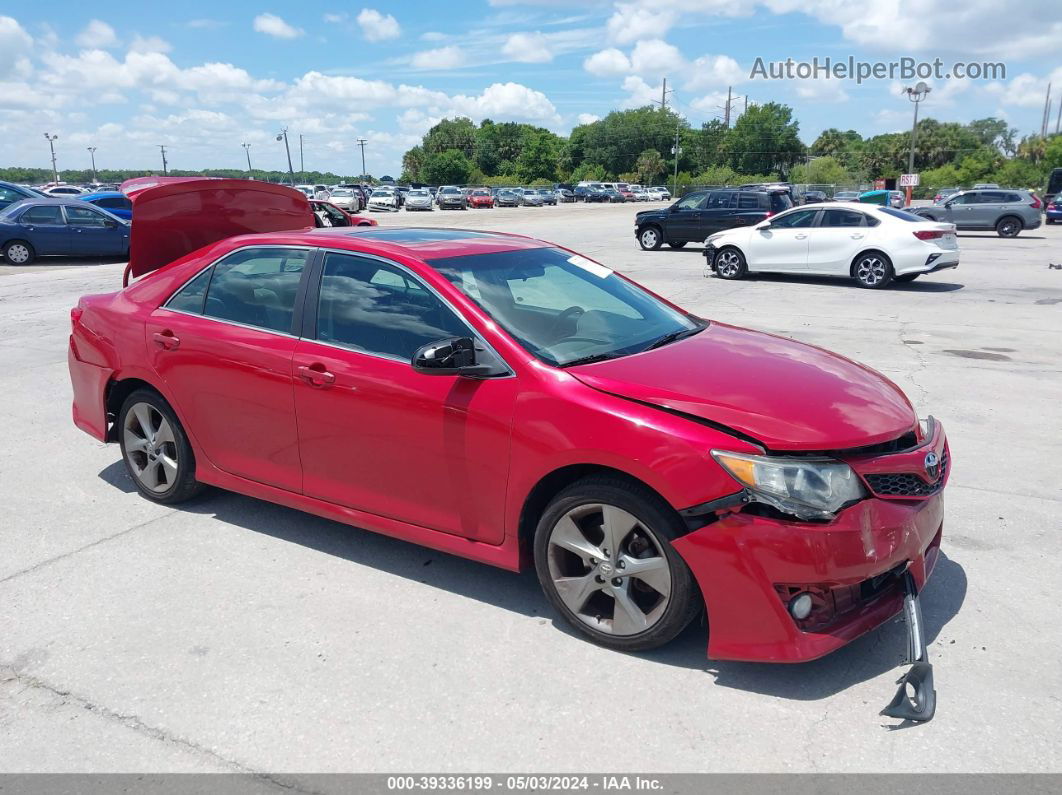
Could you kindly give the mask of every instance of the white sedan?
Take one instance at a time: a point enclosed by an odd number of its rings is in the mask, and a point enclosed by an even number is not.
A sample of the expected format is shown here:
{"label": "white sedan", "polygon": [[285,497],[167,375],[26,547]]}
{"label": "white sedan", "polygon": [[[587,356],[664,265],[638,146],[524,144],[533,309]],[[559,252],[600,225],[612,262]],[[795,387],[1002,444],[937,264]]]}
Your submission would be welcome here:
{"label": "white sedan", "polygon": [[806,205],[789,210],[752,226],[744,226],[711,235],[705,240],[706,276],[711,273],[728,280],[738,279],[751,272],[770,272],[852,277],[861,287],[881,288],[893,281],[908,283],[920,275],[959,266],[959,249],[953,224],[932,222],[902,210],[858,203],[838,202]]}
{"label": "white sedan", "polygon": [[399,207],[399,200],[397,192],[394,188],[387,186],[374,188],[368,202],[368,207],[370,211],[375,210],[386,210],[398,212]]}

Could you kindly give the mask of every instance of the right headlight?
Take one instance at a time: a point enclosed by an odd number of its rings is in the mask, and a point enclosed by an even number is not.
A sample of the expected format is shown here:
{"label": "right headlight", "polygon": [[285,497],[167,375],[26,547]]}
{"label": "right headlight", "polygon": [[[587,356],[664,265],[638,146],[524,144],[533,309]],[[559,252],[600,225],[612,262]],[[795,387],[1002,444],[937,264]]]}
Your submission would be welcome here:
{"label": "right headlight", "polygon": [[829,519],[840,509],[867,496],[867,492],[856,474],[847,464],[833,459],[819,458],[807,459],[753,455],[712,449],[711,456],[747,490],[752,499],[771,505],[781,511],[803,519]]}

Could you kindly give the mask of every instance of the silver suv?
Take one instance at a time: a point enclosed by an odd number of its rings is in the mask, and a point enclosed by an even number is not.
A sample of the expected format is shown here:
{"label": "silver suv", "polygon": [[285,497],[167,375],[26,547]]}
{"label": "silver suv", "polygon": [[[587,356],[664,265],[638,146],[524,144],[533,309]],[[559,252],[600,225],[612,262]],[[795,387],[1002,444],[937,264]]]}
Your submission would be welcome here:
{"label": "silver suv", "polygon": [[1022,230],[1038,228],[1041,224],[1042,202],[1036,195],[1026,190],[1006,189],[978,189],[959,192],[947,198],[939,205],[914,208],[910,212],[934,221],[952,223],[960,230],[995,230],[1000,237],[1016,237]]}

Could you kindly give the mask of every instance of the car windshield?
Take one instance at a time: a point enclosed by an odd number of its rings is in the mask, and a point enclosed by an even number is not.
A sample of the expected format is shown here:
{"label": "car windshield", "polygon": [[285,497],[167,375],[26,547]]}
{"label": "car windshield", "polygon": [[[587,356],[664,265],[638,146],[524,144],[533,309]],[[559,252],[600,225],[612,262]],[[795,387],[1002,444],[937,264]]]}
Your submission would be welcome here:
{"label": "car windshield", "polygon": [[449,188],[445,188],[441,190],[441,194],[460,194],[461,190],[455,187],[451,187]]}
{"label": "car windshield", "polygon": [[390,188],[378,188],[373,191],[373,195],[390,195],[394,193],[394,189]]}
{"label": "car windshield", "polygon": [[409,191],[408,197],[430,197],[431,194],[427,190],[423,189],[414,189]]}
{"label": "car windshield", "polygon": [[332,197],[349,197],[353,195],[352,191],[348,189],[336,189],[332,191]]}
{"label": "car windshield", "polygon": [[560,367],[634,354],[699,331],[705,324],[660,301],[607,268],[581,256],[555,248],[540,248],[428,260],[431,265],[474,301],[534,356],[549,364]]}

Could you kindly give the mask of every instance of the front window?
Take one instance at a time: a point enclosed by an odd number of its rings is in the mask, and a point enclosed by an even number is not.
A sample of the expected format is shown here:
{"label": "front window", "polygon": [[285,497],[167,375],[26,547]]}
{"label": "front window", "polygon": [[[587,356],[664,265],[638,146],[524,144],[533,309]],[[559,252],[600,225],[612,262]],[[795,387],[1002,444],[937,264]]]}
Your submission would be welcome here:
{"label": "front window", "polygon": [[429,260],[430,264],[480,306],[528,351],[549,365],[562,366],[628,355],[703,329],[703,323],[667,305],[605,267],[583,257],[559,249],[541,248]]}
{"label": "front window", "polygon": [[805,228],[811,226],[819,210],[817,209],[811,209],[807,210],[798,210],[778,217],[771,220],[771,228]]}
{"label": "front window", "polygon": [[680,200],[675,204],[676,209],[696,209],[700,207],[704,201],[707,194],[703,192],[689,194]]}
{"label": "front window", "polygon": [[67,217],[68,223],[73,226],[84,227],[103,227],[107,225],[108,219],[102,214],[96,211],[85,208],[67,206],[65,210]]}

